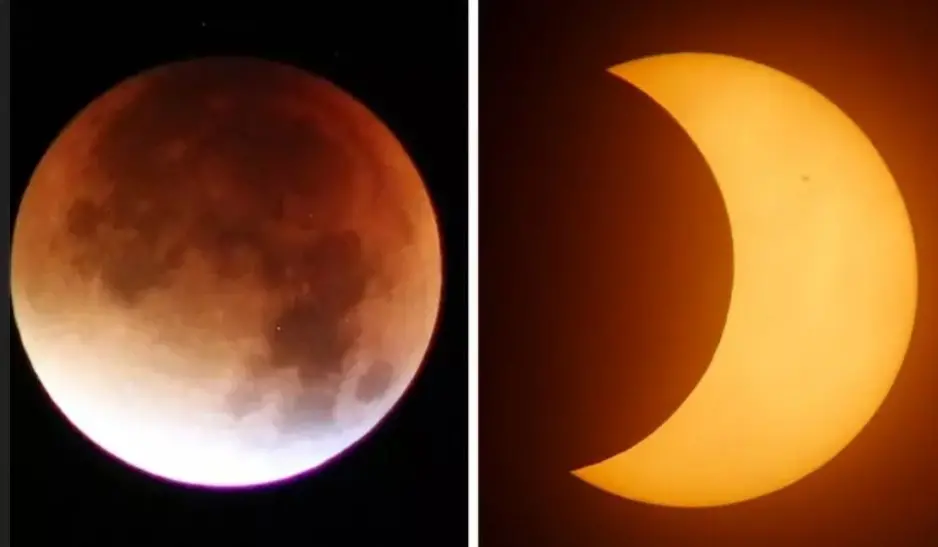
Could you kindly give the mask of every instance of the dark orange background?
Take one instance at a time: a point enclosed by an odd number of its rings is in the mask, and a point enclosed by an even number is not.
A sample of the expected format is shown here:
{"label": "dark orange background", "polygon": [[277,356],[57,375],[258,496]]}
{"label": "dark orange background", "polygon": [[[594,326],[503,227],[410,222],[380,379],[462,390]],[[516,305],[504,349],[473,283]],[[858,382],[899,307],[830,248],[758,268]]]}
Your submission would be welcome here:
{"label": "dark orange background", "polygon": [[[613,545],[879,546],[938,545],[938,221],[938,20],[928,2],[754,2],[727,4],[708,2],[552,2],[493,0],[480,5],[480,530],[482,545],[594,546]],[[804,80],[835,102],[865,130],[888,163],[904,194],[915,230],[920,266],[920,296],[917,323],[908,356],[892,392],[870,424],[840,456],[795,486],[748,503],[723,508],[684,510],[648,506],[613,497],[574,479],[567,471],[624,450],[659,426],[690,392],[708,364],[721,333],[733,277],[728,221],[711,173],[688,137],[649,98],[604,72],[608,66],[648,54],[689,50],[733,54],[768,64]]]}

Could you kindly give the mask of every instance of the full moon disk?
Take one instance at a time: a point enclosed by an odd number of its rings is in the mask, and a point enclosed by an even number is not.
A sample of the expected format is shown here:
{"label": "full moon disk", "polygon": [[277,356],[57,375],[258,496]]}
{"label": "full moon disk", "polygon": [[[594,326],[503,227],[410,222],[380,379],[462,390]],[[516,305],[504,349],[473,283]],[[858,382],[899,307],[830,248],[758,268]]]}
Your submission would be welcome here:
{"label": "full moon disk", "polygon": [[46,392],[75,426],[103,449],[137,468],[173,481],[213,486],[244,486],[280,480],[316,467],[357,441],[383,418],[413,380],[429,344],[438,311],[441,286],[440,240],[433,208],[417,170],[391,132],[361,104],[331,84],[292,67],[254,59],[214,58],[167,65],[129,79],[93,102],[68,125],[41,160],[24,196],[15,225],[12,256],[13,309],[26,351]]}

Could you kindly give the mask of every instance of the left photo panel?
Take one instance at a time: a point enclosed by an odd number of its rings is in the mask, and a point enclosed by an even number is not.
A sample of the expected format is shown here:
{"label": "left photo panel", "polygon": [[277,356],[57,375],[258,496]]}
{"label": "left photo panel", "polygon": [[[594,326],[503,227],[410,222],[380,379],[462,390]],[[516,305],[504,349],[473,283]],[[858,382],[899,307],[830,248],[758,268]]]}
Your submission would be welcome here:
{"label": "left photo panel", "polygon": [[10,287],[12,317],[11,380],[11,453],[18,521],[48,524],[29,527],[30,544],[67,538],[71,544],[104,546],[275,545],[465,545],[468,538],[468,2],[343,3],[291,12],[255,4],[249,13],[217,12],[163,3],[151,13],[132,4],[122,13],[38,1],[14,5],[11,42],[19,93],[10,124],[18,152],[12,157]]}

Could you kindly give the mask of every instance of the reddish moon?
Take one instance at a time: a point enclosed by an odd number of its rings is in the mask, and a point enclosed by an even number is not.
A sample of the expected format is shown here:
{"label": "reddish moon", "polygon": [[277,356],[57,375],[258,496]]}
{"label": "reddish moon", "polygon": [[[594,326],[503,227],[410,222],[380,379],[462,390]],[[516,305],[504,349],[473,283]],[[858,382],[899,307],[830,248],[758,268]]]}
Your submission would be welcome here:
{"label": "reddish moon", "polygon": [[391,131],[362,104],[330,83],[291,66],[250,58],[210,58],[164,65],[127,80],[91,103],[57,137],[35,170],[16,218],[12,247],[12,291],[14,314],[27,355],[48,396],[75,427],[108,453],[138,469],[175,482],[212,486],[249,486],[281,480],[315,468],[349,447],[380,422],[414,379],[430,342],[440,304],[442,268],[438,227],[431,202],[417,169]]}

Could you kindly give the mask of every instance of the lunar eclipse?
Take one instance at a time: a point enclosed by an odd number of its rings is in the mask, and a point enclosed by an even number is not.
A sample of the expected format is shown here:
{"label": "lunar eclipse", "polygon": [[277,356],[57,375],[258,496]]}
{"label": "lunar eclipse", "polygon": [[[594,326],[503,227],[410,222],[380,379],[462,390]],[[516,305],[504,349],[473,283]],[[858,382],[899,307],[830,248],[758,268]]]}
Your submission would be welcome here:
{"label": "lunar eclipse", "polygon": [[440,240],[433,207],[418,171],[397,139],[367,108],[333,84],[291,66],[255,59],[218,57],[164,65],[124,81],[86,107],[58,136],[38,165],[23,198],[14,226],[11,279],[14,317],[35,372],[52,401],[75,426],[101,448],[134,467],[174,482],[225,487],[256,485],[284,479],[319,466],[360,439],[388,413],[414,379],[429,345],[439,308],[442,278]]}

